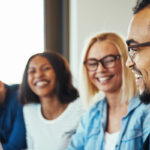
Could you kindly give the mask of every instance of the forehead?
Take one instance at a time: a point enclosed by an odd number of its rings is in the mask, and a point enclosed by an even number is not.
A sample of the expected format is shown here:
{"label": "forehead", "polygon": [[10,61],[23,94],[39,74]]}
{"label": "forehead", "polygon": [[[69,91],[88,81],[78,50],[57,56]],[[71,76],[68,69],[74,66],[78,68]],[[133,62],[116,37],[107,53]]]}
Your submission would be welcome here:
{"label": "forehead", "polygon": [[29,67],[40,66],[44,65],[49,64],[51,65],[47,58],[46,58],[42,56],[38,56],[40,55],[36,56],[33,58],[31,60],[29,64]]}
{"label": "forehead", "polygon": [[131,39],[138,43],[141,43],[145,42],[150,41],[150,7],[149,7],[147,8],[146,8],[142,10],[135,15],[131,21],[130,25],[129,26],[128,35],[128,39]]}
{"label": "forehead", "polygon": [[114,54],[118,54],[118,51],[116,47],[111,43],[107,40],[103,41],[99,41],[94,43],[89,50],[88,55],[87,53],[87,58],[92,57],[99,58],[109,55]]}

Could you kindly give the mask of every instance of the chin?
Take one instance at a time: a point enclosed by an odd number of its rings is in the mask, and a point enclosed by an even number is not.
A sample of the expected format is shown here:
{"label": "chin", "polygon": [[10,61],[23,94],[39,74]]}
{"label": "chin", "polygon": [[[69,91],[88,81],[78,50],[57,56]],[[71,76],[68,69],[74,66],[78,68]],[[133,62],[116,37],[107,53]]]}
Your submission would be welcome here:
{"label": "chin", "polygon": [[143,102],[145,104],[150,104],[150,89],[148,89],[145,85],[145,89],[143,90],[139,90],[140,92],[140,96],[139,94],[141,102]]}

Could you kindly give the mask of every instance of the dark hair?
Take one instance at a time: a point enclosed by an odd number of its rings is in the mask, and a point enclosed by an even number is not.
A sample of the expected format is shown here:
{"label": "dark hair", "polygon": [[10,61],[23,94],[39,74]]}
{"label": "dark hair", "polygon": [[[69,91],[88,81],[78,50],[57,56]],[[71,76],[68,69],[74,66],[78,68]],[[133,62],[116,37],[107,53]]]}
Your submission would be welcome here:
{"label": "dark hair", "polygon": [[69,103],[73,101],[78,97],[79,97],[79,94],[76,88],[73,86],[72,81],[72,77],[69,66],[68,61],[63,57],[59,54],[51,51],[52,52],[48,52],[38,53],[30,57],[25,68],[25,70],[23,76],[22,82],[19,89],[19,98],[22,104],[33,103],[40,103],[39,97],[33,92],[32,91],[29,86],[27,81],[28,79],[28,75],[27,73],[29,65],[32,59],[37,56],[41,56],[46,58],[50,63],[52,65],[56,75],[56,94],[61,103],[64,104]]}
{"label": "dark hair", "polygon": [[150,0],[137,0],[135,7],[133,9],[133,14],[136,14],[137,13],[144,8],[150,4]]}

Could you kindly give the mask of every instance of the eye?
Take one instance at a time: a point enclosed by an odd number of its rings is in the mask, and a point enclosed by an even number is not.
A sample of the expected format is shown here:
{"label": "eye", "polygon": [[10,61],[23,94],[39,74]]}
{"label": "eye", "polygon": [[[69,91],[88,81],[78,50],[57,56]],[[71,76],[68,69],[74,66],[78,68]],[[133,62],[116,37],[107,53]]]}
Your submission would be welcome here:
{"label": "eye", "polygon": [[50,66],[46,66],[45,67],[44,66],[42,70],[44,71],[48,71],[52,69],[51,68]]}
{"label": "eye", "polygon": [[113,57],[108,57],[103,60],[105,64],[107,64],[115,61],[115,58]]}
{"label": "eye", "polygon": [[27,73],[29,74],[33,74],[37,71],[34,69],[28,69]]}
{"label": "eye", "polygon": [[97,62],[95,61],[91,61],[93,60],[89,61],[88,60],[87,65],[93,67],[91,66],[96,66],[97,64]]}

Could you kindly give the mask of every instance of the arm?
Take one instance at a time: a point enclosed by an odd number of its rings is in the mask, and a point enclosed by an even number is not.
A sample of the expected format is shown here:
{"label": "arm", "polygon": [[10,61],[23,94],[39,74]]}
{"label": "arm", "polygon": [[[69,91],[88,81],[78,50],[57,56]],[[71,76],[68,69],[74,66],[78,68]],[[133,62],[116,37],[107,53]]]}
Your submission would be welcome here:
{"label": "arm", "polygon": [[26,148],[25,132],[25,128],[23,116],[22,108],[19,104],[17,108],[16,106],[17,112],[16,117],[14,122],[12,130],[7,143],[2,143],[3,149],[6,150],[22,150],[20,149]]}

